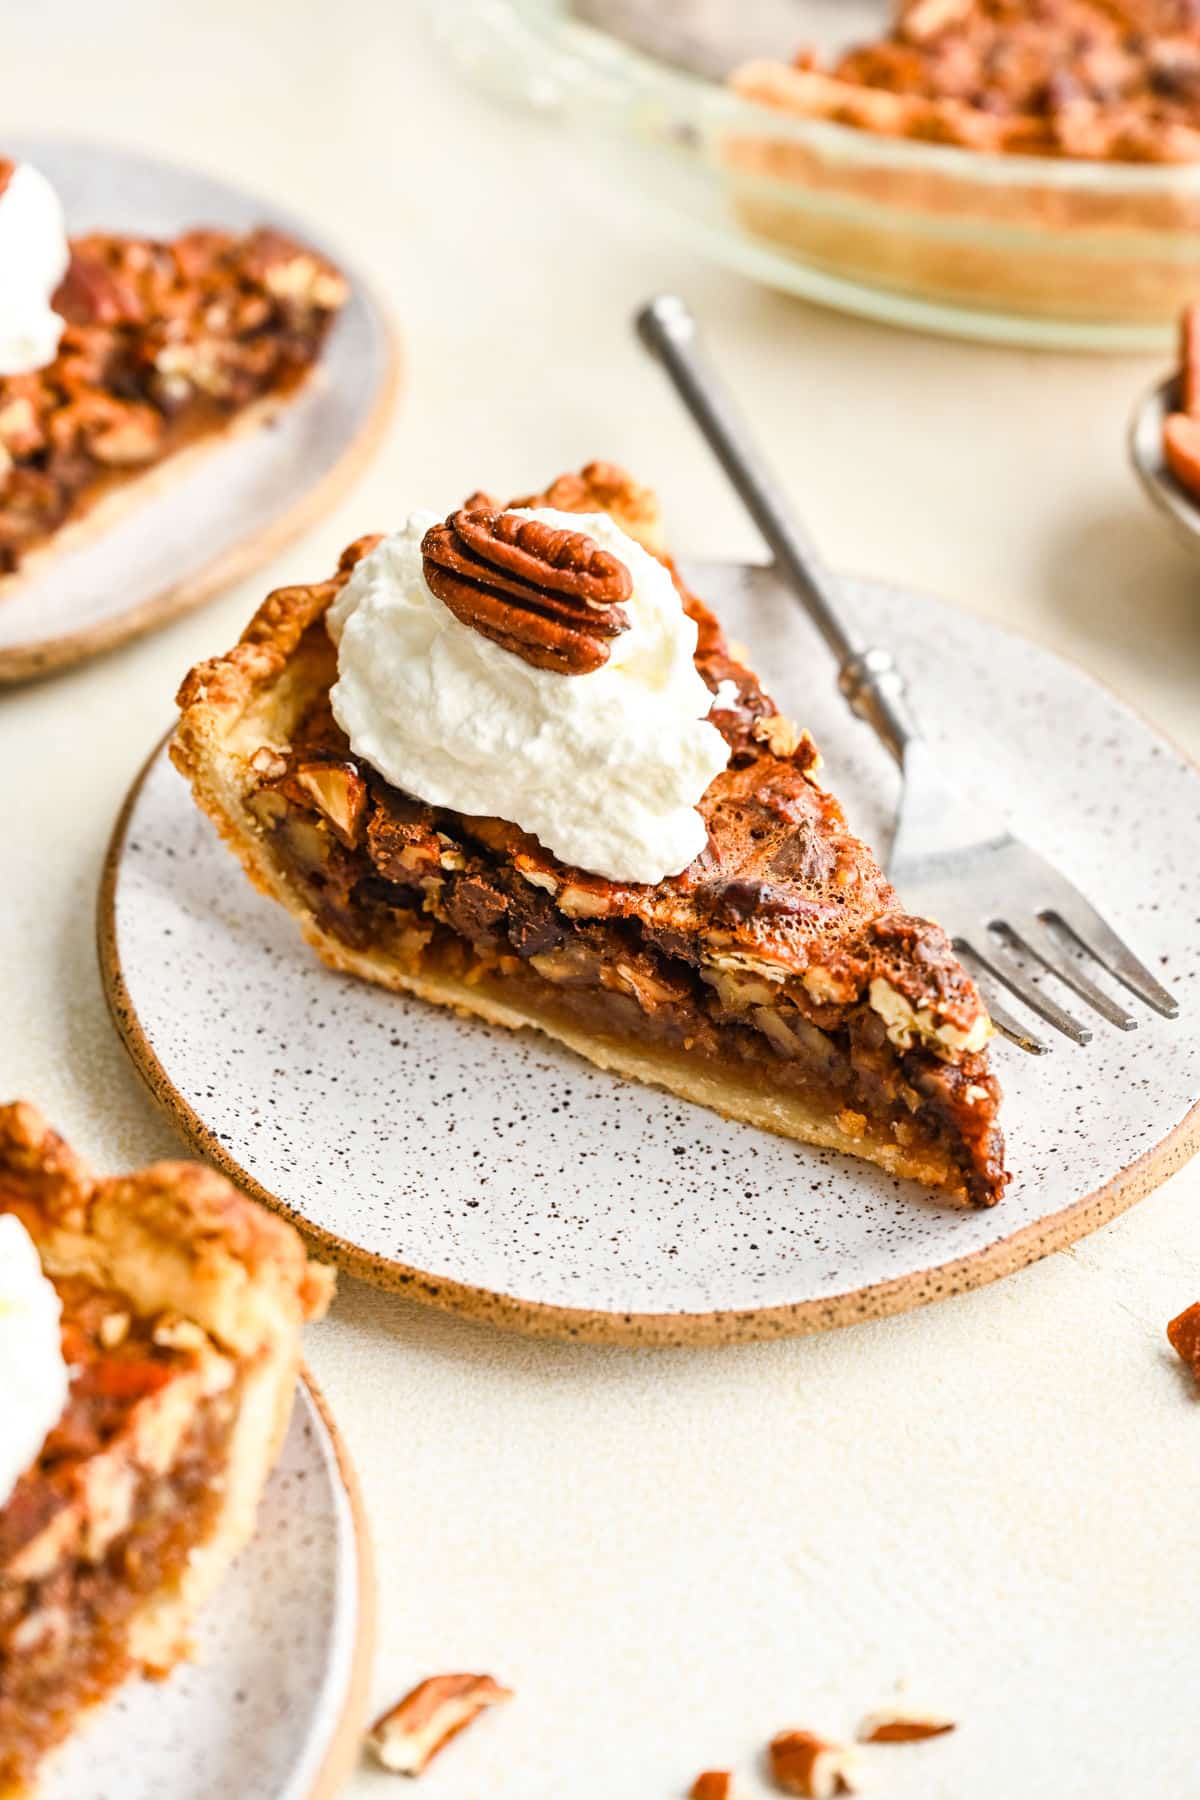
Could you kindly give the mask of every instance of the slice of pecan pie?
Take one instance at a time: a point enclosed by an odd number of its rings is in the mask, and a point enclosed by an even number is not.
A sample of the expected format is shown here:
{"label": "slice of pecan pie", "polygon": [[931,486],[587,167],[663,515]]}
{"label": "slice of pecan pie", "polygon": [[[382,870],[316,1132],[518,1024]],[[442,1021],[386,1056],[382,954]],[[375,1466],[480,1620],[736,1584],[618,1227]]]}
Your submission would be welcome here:
{"label": "slice of pecan pie", "polygon": [[[299,1326],[323,1310],[331,1287],[327,1270],[308,1263],[297,1234],[200,1165],[166,1164],[105,1181],[94,1178],[31,1105],[0,1106],[0,1219],[13,1214],[32,1241],[61,1306],[61,1344],[70,1382],[65,1409],[0,1510],[0,1800],[27,1793],[45,1754],[68,1734],[82,1714],[136,1670],[163,1676],[187,1650],[189,1626],[253,1528],[259,1496],[281,1445],[297,1380]],[[21,1370],[8,1367],[5,1381],[21,1383]]]}
{"label": "slice of pecan pie", "polygon": [[[908,915],[868,850],[850,834],[839,805],[817,782],[814,744],[782,718],[663,552],[656,498],[610,465],[594,465],[513,506],[604,516],[666,565],[698,634],[694,662],[710,692],[721,767],[699,802],[701,852],[678,874],[656,882],[613,880],[570,864],[506,820],[424,803],[386,780],[352,748],[330,705],[339,662],[325,619],[356,566],[381,540],[361,539],[347,550],[333,579],[272,593],[230,654],[195,667],[183,684],[172,756],[257,886],[287,906],[318,953],[334,967],[511,1027],[534,1025],[596,1063],[784,1135],[849,1152],[977,1205],[993,1204],[1005,1184],[997,1089],[985,1051],[991,1028],[978,993],[939,927]],[[427,589],[480,634],[579,685],[608,653],[625,592],[610,558],[582,533],[537,529],[478,494],[422,542]]]}
{"label": "slice of pecan pie", "polygon": [[[183,450],[262,423],[295,392],[313,368],[332,321],[348,296],[345,280],[324,258],[271,228],[245,233],[195,229],[170,242],[97,232],[71,241],[65,276],[50,300],[55,316],[66,323],[51,361],[0,375],[0,593],[12,573],[85,518],[95,527],[135,495],[137,480]],[[17,169],[0,157],[0,210]]]}

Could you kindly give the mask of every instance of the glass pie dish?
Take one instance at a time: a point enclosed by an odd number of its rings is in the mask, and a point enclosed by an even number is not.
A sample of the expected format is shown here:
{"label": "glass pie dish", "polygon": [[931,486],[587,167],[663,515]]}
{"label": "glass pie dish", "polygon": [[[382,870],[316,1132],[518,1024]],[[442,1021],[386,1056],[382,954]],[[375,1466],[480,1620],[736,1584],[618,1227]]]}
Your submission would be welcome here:
{"label": "glass pie dish", "polygon": [[[584,21],[567,0],[436,0],[434,27],[460,71],[478,83],[551,113],[601,147],[612,180],[653,207],[663,222],[724,263],[768,284],[844,310],[926,330],[1026,345],[1118,351],[1165,348],[1181,307],[1200,294],[1200,164],[1139,163],[992,153],[899,137],[794,114],[739,97],[719,81],[683,71]],[[827,1],[795,8],[795,46],[829,31]],[[846,7],[853,29],[862,30],[864,8]]]}

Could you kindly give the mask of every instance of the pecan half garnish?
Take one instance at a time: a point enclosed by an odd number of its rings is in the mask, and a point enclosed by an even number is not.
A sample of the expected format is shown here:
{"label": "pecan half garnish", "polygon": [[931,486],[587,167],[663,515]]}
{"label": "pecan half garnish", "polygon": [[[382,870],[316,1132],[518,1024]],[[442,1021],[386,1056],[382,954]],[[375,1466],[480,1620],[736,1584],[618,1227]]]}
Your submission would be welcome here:
{"label": "pecan half garnish", "polygon": [[608,660],[610,642],[630,625],[622,604],[632,593],[632,577],[626,565],[583,533],[563,529],[509,512],[487,509],[460,510],[427,532],[422,543],[424,571],[429,587],[458,620],[535,667],[573,676],[593,672]]}

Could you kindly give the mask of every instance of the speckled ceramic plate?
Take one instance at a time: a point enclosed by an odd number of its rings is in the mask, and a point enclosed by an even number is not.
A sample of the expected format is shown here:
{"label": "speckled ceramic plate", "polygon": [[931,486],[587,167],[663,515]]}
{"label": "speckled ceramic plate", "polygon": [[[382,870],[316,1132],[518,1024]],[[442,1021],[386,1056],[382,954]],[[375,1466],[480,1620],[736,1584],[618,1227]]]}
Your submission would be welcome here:
{"label": "speckled ceramic plate", "polygon": [[[1139,1008],[1139,1029],[1124,1035],[1099,1022],[1092,1045],[1035,1059],[1000,1041],[993,1052],[1007,1095],[1004,1117],[1014,1181],[1000,1207],[983,1213],[954,1210],[862,1163],[788,1142],[599,1071],[532,1033],[513,1036],[330,973],[306,950],[284,912],[252,891],[162,752],[149,763],[118,826],[100,901],[101,958],[113,1013],[140,1070],[193,1144],[251,1192],[288,1212],[336,1258],[368,1279],[531,1331],[672,1342],[815,1330],[912,1306],[999,1276],[1081,1235],[1144,1194],[1196,1147],[1200,1131],[1200,939],[1193,900],[1200,857],[1200,771],[1082,672],[995,627],[922,596],[856,583],[851,590],[869,634],[898,651],[923,721],[961,783],[1000,803],[1036,847],[1059,861],[1171,984],[1184,1010],[1173,1024]],[[800,611],[771,578],[711,567],[690,572],[735,637],[745,641],[783,707],[811,728],[825,752],[830,783],[868,842],[885,843],[898,781],[887,756],[835,695],[828,656]]]}
{"label": "speckled ceramic plate", "polygon": [[329,1800],[339,1793],[359,1750],[373,1638],[373,1601],[370,1550],[354,1478],[320,1396],[307,1380],[300,1387],[284,1450],[263,1498],[256,1536],[237,1561],[200,1621],[195,1659],[177,1669],[165,1683],[131,1682],[55,1757],[37,1794],[41,1800]]}
{"label": "speckled ceramic plate", "polygon": [[[350,270],[352,296],[336,322],[312,378],[270,422],[170,459],[121,494],[116,516],[88,519],[13,584],[0,585],[0,684],[32,679],[113,647],[199,604],[252,570],[336,503],[373,449],[388,415],[396,386],[396,352],[388,323],[361,279]],[[241,229],[269,223],[325,251],[344,269],[344,260],[304,222],[250,192],[157,159],[104,146],[20,135],[4,138],[5,155],[33,161],[47,174],[63,200],[71,233],[103,228],[166,237],[202,223]]]}

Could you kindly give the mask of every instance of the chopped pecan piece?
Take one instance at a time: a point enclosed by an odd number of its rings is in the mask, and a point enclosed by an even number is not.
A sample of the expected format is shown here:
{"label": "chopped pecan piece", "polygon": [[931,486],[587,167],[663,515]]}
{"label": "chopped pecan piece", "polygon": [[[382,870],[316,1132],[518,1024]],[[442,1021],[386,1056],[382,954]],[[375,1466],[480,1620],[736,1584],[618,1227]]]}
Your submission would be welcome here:
{"label": "chopped pecan piece", "polygon": [[102,393],[89,393],[63,407],[49,420],[50,441],[57,451],[82,451],[107,468],[136,465],[153,459],[158,453],[165,434],[164,421],[153,408],[139,403],[122,401]]}
{"label": "chopped pecan piece", "polygon": [[[15,458],[31,455],[43,447],[46,441],[46,434],[38,419],[34,401],[28,394],[12,392],[10,397],[0,404],[0,445]],[[13,380],[9,385],[11,390],[17,387]]]}
{"label": "chopped pecan piece", "polygon": [[845,1747],[825,1740],[806,1730],[790,1729],[777,1734],[770,1743],[769,1754],[772,1777],[777,1788],[783,1792],[805,1797],[809,1800],[835,1800],[835,1796],[855,1792],[856,1760],[852,1751]]}
{"label": "chopped pecan piece", "polygon": [[1200,1383],[1200,1302],[1196,1302],[1173,1319],[1167,1327],[1167,1336],[1170,1343],[1182,1360],[1190,1366],[1195,1377]]}
{"label": "chopped pecan piece", "polygon": [[802,735],[796,726],[782,714],[776,713],[756,720],[753,729],[753,736],[757,741],[766,743],[773,755],[782,759],[790,757],[802,742]]}
{"label": "chopped pecan piece", "polygon": [[857,1733],[860,1743],[898,1743],[922,1741],[950,1733],[956,1729],[956,1722],[941,1714],[915,1708],[898,1702],[878,1709],[864,1718]]}
{"label": "chopped pecan piece", "polygon": [[472,1722],[481,1711],[513,1697],[512,1691],[495,1682],[490,1676],[467,1674],[444,1674],[423,1680],[373,1724],[367,1739],[384,1768],[396,1773],[418,1777],[450,1740]]}
{"label": "chopped pecan piece", "polygon": [[367,802],[367,785],[354,767],[344,762],[311,762],[299,765],[286,779],[284,785],[298,791],[299,796],[313,804],[327,821],[338,838],[348,848],[354,848],[359,841]]}
{"label": "chopped pecan piece", "polygon": [[699,1774],[689,1791],[689,1800],[736,1800],[736,1790],[732,1770],[710,1770]]}
{"label": "chopped pecan piece", "polygon": [[971,11],[972,0],[913,0],[902,16],[897,33],[912,42],[925,43],[953,26],[962,23]]}
{"label": "chopped pecan piece", "polygon": [[344,277],[321,258],[302,248],[282,234],[269,228],[259,228],[249,240],[246,258],[247,273],[262,284],[274,298],[309,308],[338,310],[348,298],[348,287]]}
{"label": "chopped pecan piece", "polygon": [[134,284],[97,255],[92,255],[73,249],[66,273],[53,299],[54,310],[71,324],[82,327],[93,326],[110,327],[126,323],[140,324],[144,319],[144,307]]}
{"label": "chopped pecan piece", "polygon": [[462,623],[536,667],[564,674],[588,674],[608,661],[609,641],[628,628],[629,619],[621,604],[632,594],[632,578],[625,564],[581,533],[556,528],[511,512],[462,509],[427,533],[422,544],[425,577],[433,592]]}
{"label": "chopped pecan piece", "polygon": [[283,755],[271,747],[265,744],[257,747],[249,759],[250,766],[254,771],[265,779],[276,779],[287,773],[287,761]]}
{"label": "chopped pecan piece", "polygon": [[131,1314],[123,1309],[105,1314],[100,1321],[97,1333],[101,1346],[106,1349],[115,1349],[127,1338],[132,1321]]}

